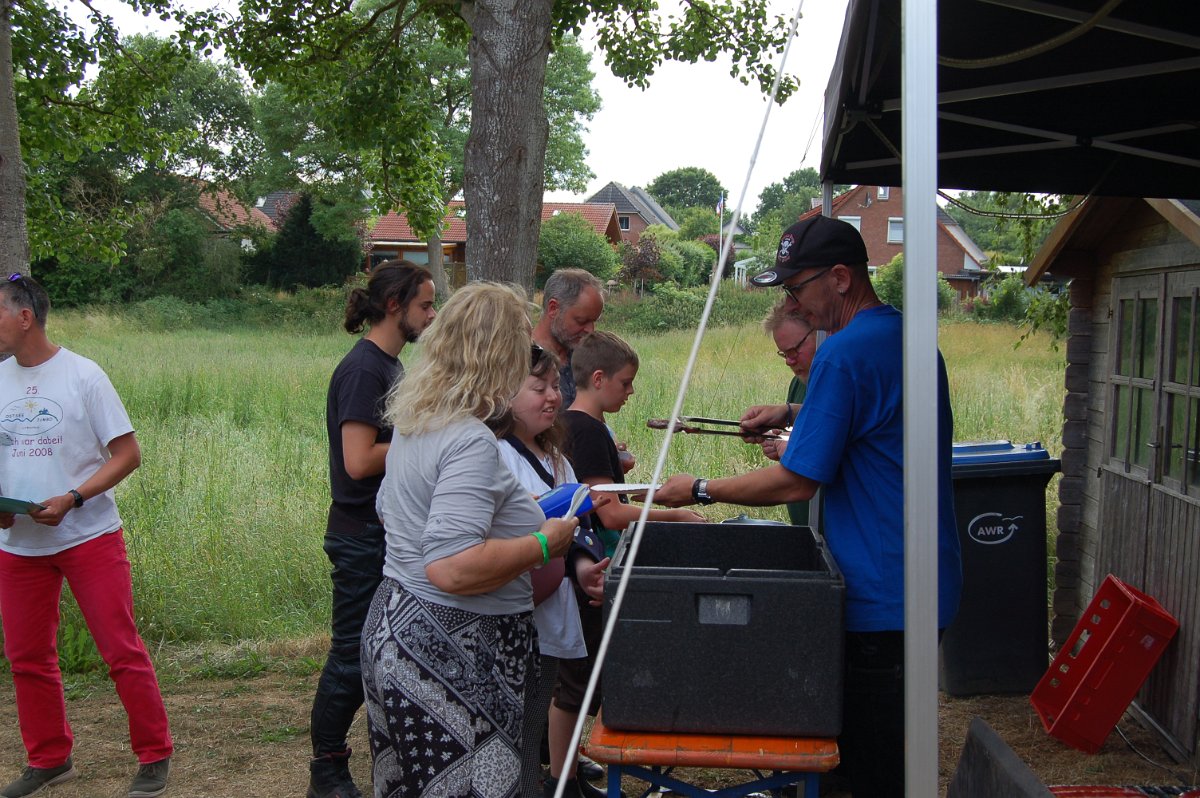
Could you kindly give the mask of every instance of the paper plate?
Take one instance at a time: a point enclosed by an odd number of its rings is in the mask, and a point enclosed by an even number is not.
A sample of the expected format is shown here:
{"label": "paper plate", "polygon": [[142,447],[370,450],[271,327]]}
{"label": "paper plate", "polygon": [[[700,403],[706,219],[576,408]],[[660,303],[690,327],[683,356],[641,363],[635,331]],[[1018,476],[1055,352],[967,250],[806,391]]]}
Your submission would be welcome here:
{"label": "paper plate", "polygon": [[[590,489],[597,492],[608,493],[619,493],[632,494],[645,493],[656,487],[649,483],[612,483],[608,484],[591,485]],[[662,488],[659,484],[658,488]]]}

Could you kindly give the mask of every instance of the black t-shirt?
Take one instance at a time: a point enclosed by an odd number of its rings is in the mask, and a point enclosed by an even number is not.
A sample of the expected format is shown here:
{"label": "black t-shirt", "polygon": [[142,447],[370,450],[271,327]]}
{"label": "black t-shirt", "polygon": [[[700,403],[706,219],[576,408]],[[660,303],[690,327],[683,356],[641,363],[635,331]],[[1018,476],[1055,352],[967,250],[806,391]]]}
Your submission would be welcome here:
{"label": "black t-shirt", "polygon": [[602,478],[610,483],[624,483],[624,477],[616,445],[606,425],[587,414],[577,410],[568,410],[564,417],[567,428],[567,440],[565,451],[579,480]]}
{"label": "black t-shirt", "polygon": [[383,477],[382,473],[359,480],[352,479],[346,472],[342,446],[341,425],[349,421],[365,423],[377,428],[376,442],[391,442],[392,430],[383,420],[384,400],[394,381],[404,374],[398,359],[388,354],[366,338],[361,338],[337,366],[331,378],[327,398],[326,420],[329,442],[330,480],[332,501],[340,509],[358,520],[369,522],[379,522],[374,502]]}
{"label": "black t-shirt", "polygon": [[[600,479],[612,483],[625,483],[624,476],[615,442],[607,426],[602,422],[581,411],[569,410],[564,417],[567,428],[567,438],[565,453],[570,461],[577,477],[581,481]],[[619,534],[622,530],[606,530],[596,515],[594,527],[604,542],[607,554],[611,556]],[[628,503],[628,496],[620,495],[617,499],[622,503]]]}

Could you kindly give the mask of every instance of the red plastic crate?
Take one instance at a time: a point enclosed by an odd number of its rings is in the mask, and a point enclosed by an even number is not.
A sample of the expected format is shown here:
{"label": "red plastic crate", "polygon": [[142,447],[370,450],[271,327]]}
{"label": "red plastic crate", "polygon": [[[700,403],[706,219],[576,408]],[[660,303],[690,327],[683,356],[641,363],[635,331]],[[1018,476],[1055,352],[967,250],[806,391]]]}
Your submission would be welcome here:
{"label": "red plastic crate", "polygon": [[1069,638],[1033,691],[1031,701],[1048,733],[1073,747],[1088,753],[1098,752],[1178,628],[1178,622],[1152,598],[1127,585],[1110,574],[1106,578]]}

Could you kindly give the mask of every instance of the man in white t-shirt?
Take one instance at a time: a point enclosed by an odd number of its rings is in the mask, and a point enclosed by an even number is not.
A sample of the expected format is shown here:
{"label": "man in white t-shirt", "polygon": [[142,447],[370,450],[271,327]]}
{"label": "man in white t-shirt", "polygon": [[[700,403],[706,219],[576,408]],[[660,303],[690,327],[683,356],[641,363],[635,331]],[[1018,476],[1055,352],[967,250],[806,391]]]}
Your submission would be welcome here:
{"label": "man in white t-shirt", "polygon": [[130,741],[140,765],[128,791],[129,798],[158,796],[165,790],[173,744],[155,671],[134,623],[131,573],[112,488],[140,465],[140,450],[127,413],[106,374],[93,362],[51,342],[44,331],[50,302],[43,288],[28,276],[13,274],[0,284],[0,351],[13,356],[0,363],[0,496],[29,503],[7,502],[0,513],[0,608],[6,656],[11,664],[19,722],[28,762],[23,774],[0,791],[0,798],[20,798],[77,777],[71,758],[73,737],[67,718],[56,645],[61,589],[64,578],[70,586],[129,717]]}

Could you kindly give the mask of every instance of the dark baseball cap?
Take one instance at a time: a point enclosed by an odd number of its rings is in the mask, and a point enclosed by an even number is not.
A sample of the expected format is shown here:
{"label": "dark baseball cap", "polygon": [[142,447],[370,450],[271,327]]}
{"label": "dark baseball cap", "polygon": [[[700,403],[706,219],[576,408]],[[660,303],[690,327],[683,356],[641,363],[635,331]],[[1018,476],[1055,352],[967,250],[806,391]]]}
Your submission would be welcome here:
{"label": "dark baseball cap", "polygon": [[869,261],[866,248],[859,231],[851,224],[834,218],[817,215],[795,223],[784,232],[780,239],[774,269],[762,272],[750,279],[755,286],[772,286],[780,284],[806,269],[830,266],[838,264],[853,265],[865,264]]}

